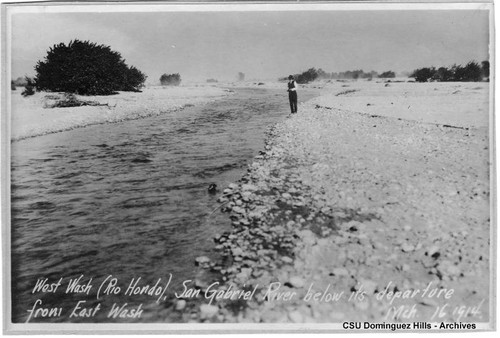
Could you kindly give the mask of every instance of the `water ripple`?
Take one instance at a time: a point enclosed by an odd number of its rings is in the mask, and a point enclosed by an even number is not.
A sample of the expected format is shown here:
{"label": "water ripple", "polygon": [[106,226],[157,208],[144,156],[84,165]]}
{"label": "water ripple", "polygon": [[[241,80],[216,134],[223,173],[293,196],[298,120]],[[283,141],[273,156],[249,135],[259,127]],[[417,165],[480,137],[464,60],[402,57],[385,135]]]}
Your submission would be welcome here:
{"label": "water ripple", "polygon": [[[288,113],[287,96],[275,96],[279,91],[247,89],[223,100],[198,107],[190,107],[178,112],[142,119],[107,125],[99,125],[15,142],[12,146],[12,229],[12,257],[13,322],[26,320],[26,311],[38,296],[31,293],[34,283],[42,276],[53,279],[84,274],[96,278],[112,274],[124,280],[140,275],[147,281],[154,281],[161,275],[173,273],[177,282],[195,277],[194,258],[201,255],[214,256],[212,237],[230,227],[230,220],[221,213],[209,214],[218,205],[216,196],[207,193],[207,188],[211,182],[223,187],[240,178],[248,163],[263,148],[264,130]],[[43,296],[44,301],[57,302],[57,306],[74,307],[75,299],[71,295]],[[104,313],[87,321],[108,321]],[[95,301],[95,296],[88,299],[89,303]],[[121,299],[110,298],[109,302]]]}

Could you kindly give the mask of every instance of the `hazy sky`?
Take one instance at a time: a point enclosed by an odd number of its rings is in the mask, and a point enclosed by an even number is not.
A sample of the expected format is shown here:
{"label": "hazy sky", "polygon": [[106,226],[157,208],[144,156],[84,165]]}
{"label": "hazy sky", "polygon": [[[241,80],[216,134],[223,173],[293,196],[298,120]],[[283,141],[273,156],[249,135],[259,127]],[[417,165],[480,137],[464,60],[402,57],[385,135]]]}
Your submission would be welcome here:
{"label": "hazy sky", "polygon": [[49,47],[57,43],[78,39],[104,44],[121,53],[128,64],[135,66],[148,75],[148,83],[156,82],[162,73],[180,73],[183,80],[205,80],[212,77],[221,80],[235,80],[238,72],[245,72],[247,79],[271,79],[306,70],[311,67],[321,68],[328,72],[361,69],[368,71],[408,71],[425,66],[444,66],[488,59],[489,26],[488,11],[474,10],[413,10],[323,11],[297,11],[279,12],[275,11],[203,12],[100,13],[60,13],[14,14],[12,22],[12,77],[34,75],[33,68],[37,61],[44,58]]}

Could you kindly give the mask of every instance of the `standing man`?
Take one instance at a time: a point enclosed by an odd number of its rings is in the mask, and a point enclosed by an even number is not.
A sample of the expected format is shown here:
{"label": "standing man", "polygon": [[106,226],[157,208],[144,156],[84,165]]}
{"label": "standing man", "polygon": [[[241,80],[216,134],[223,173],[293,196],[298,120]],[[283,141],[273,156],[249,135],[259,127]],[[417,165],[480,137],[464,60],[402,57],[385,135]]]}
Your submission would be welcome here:
{"label": "standing man", "polygon": [[291,75],[287,78],[289,79],[288,84],[288,89],[291,112],[292,114],[297,112],[297,93],[296,89],[297,89],[296,83],[293,76]]}

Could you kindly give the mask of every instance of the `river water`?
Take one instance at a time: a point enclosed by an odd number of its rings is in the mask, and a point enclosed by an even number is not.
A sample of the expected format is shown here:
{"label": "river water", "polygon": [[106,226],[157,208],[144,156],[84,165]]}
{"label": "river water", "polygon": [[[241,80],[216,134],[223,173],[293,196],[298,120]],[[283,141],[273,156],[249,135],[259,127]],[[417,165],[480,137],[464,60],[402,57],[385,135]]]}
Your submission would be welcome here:
{"label": "river water", "polygon": [[[113,124],[100,125],[13,142],[11,150],[11,220],[12,318],[14,322],[97,322],[162,321],[157,308],[166,308],[183,281],[194,279],[201,271],[193,262],[198,255],[217,259],[213,241],[213,236],[230,228],[229,218],[220,212],[211,213],[218,206],[216,194],[209,194],[207,188],[213,182],[221,189],[240,178],[258,151],[262,149],[266,129],[285,117],[289,111],[286,92],[282,90],[250,89],[237,89],[233,95],[215,102],[153,117]],[[115,303],[119,305],[136,306],[143,303],[144,314],[139,318],[108,318],[109,310]],[[165,297],[160,299],[155,295],[124,295],[133,280],[140,278],[137,286],[157,285],[156,290],[166,289]],[[81,276],[81,293],[67,290],[70,281]],[[75,311],[90,317],[70,316],[80,300],[80,308],[90,308],[87,312]],[[299,102],[314,97],[314,92],[300,92]],[[30,311],[34,308],[56,309],[51,311]],[[99,304],[101,308],[94,312],[89,311]],[[42,282],[46,279],[47,288],[42,290]],[[114,277],[117,285],[113,288],[110,284]],[[38,280],[40,288],[34,290]]]}

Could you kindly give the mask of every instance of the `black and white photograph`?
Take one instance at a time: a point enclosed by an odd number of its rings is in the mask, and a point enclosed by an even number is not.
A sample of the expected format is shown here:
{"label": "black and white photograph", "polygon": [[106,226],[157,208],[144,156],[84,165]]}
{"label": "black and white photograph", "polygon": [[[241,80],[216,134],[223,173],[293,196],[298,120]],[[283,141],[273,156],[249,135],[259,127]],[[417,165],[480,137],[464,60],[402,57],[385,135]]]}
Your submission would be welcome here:
{"label": "black and white photograph", "polygon": [[2,3],[2,108],[1,113],[2,170],[3,320],[5,334],[84,333],[262,332],[381,333],[492,331],[496,329],[496,208],[493,3],[489,1],[453,2],[272,2],[155,2]]}

